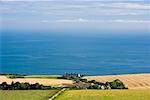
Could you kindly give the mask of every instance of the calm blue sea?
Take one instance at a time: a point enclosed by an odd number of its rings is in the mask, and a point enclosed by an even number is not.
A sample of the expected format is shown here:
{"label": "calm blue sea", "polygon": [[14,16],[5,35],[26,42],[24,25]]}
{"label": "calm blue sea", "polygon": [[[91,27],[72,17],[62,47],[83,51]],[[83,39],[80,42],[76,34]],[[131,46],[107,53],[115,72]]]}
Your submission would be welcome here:
{"label": "calm blue sea", "polygon": [[146,73],[150,72],[150,38],[145,36],[133,36],[135,37],[129,36],[107,36],[101,37],[93,36],[89,37],[69,36],[56,36],[24,35],[3,35],[1,39],[1,58],[0,73],[10,73],[33,74],[63,74],[67,72],[70,73],[79,73],[89,75],[99,75],[114,74],[137,73]]}

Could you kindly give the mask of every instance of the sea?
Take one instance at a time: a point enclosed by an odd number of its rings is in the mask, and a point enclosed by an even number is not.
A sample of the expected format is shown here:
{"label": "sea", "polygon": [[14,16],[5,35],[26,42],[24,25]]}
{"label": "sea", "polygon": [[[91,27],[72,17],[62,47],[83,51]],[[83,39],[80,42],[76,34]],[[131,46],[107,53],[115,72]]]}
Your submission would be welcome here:
{"label": "sea", "polygon": [[40,74],[41,75],[48,75],[46,74],[54,75],[59,74],[61,75],[65,73],[79,73],[85,75],[111,75],[122,74],[145,73],[150,73],[150,37],[146,36],[93,36],[89,36],[55,35],[45,35],[27,34],[29,35],[11,34],[2,34],[1,39],[1,55],[0,53],[1,60],[0,69],[0,73],[14,73],[32,75]]}

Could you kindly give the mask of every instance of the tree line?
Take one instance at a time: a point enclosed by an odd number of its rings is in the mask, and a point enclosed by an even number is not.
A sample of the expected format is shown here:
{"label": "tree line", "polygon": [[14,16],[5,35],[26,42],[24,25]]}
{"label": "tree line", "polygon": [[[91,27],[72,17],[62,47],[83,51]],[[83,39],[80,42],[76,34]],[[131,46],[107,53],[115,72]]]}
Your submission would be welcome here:
{"label": "tree line", "polygon": [[7,84],[7,82],[4,82],[0,84],[0,90],[45,90],[54,89],[58,89],[56,87],[46,86],[43,85],[38,83],[32,84],[25,82],[26,83],[14,82],[16,83],[12,82],[11,84]]}

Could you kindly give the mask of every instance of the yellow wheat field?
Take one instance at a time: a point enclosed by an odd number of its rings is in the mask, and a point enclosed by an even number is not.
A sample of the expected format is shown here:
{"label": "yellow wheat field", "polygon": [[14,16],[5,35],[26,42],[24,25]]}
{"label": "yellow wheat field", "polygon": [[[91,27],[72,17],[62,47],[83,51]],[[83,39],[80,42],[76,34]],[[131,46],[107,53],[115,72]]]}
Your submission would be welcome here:
{"label": "yellow wheat field", "polygon": [[47,79],[33,78],[22,78],[10,79],[5,76],[0,76],[0,83],[5,82],[7,82],[9,85],[12,81],[15,82],[24,82],[22,83],[27,82],[31,84],[37,83],[45,85],[61,85],[66,84],[70,84],[74,83],[70,80],[60,79]]}
{"label": "yellow wheat field", "polygon": [[150,74],[128,74],[124,75],[115,75],[101,76],[87,76],[83,78],[87,78],[89,80],[96,80],[101,82],[112,81],[116,79],[119,79],[124,82],[126,86],[128,86],[129,89],[137,89],[150,88]]}

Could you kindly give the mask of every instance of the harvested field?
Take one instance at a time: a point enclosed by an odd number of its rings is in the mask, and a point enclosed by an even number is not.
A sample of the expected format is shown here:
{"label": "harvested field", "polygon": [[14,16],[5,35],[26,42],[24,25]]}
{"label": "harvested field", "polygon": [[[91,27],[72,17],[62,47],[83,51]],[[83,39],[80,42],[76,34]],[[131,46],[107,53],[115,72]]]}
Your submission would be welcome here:
{"label": "harvested field", "polygon": [[60,85],[66,84],[70,84],[74,83],[70,80],[60,79],[47,79],[33,78],[22,78],[10,79],[5,76],[0,76],[0,83],[5,82],[7,82],[9,85],[12,81],[15,82],[27,82],[31,84],[38,83],[45,85]]}
{"label": "harvested field", "polygon": [[115,75],[101,76],[87,76],[83,78],[87,78],[89,80],[94,80],[102,82],[111,81],[116,80],[114,79],[119,79],[124,82],[126,86],[128,86],[129,89],[137,89],[150,88],[150,74],[128,74],[124,75]]}

